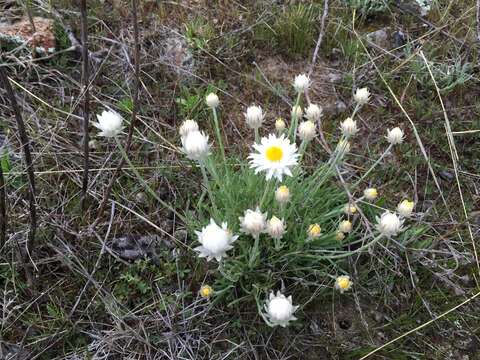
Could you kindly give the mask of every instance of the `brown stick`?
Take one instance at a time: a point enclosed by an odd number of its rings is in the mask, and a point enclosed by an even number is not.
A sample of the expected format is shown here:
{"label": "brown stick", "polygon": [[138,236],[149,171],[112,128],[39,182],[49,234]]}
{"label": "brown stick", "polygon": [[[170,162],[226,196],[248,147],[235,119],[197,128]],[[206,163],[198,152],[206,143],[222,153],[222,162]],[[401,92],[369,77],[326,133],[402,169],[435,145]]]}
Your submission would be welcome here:
{"label": "brown stick", "polygon": [[[138,97],[140,82],[140,47],[139,40],[138,21],[137,17],[138,7],[137,0],[132,0],[132,7],[134,31],[134,78],[135,78],[133,90],[133,96],[132,117],[126,142],[125,151],[128,155],[130,149],[135,126],[138,106]],[[99,222],[109,198],[111,190],[118,174],[123,166],[125,165],[125,160],[122,156],[122,158],[114,172],[105,192],[97,213],[97,218],[92,226],[94,226]]]}
{"label": "brown stick", "polygon": [[88,46],[88,35],[87,12],[86,0],[81,0],[80,6],[81,16],[81,30],[82,52],[82,79],[83,101],[83,141],[84,163],[84,168],[82,186],[82,192],[80,206],[83,213],[85,210],[85,205],[88,187],[89,169],[89,69]]}
{"label": "brown stick", "polygon": [[19,135],[22,146],[29,185],[29,190],[28,194],[29,200],[30,222],[30,229],[27,241],[26,249],[30,255],[35,243],[35,236],[37,223],[35,197],[35,180],[28,136],[26,131],[24,122],[18,106],[14,92],[4,68],[0,66],[0,82],[5,90],[15,116]]}
{"label": "brown stick", "polygon": [[318,54],[323,39],[325,28],[325,22],[327,15],[328,17],[329,4],[329,0],[324,0],[324,7],[322,16],[321,20],[321,24],[319,34],[314,52],[313,54],[311,64],[308,74],[309,78],[313,72]]}

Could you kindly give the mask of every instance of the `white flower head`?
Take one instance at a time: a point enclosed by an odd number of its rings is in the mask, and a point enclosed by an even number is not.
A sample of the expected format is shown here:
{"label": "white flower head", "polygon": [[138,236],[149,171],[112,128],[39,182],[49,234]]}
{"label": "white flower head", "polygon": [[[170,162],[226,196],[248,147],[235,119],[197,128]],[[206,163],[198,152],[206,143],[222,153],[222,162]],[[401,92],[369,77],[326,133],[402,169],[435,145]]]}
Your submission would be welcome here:
{"label": "white flower head", "polygon": [[335,281],[335,289],[339,290],[342,294],[350,289],[353,283],[348,275],[341,275],[343,276],[338,276]]}
{"label": "white flower head", "polygon": [[290,192],[288,187],[284,185],[282,185],[278,187],[275,193],[275,198],[280,204],[284,204],[288,202],[290,198]]}
{"label": "white flower head", "polygon": [[338,230],[343,233],[348,233],[352,231],[353,227],[352,223],[350,221],[346,220],[340,222]]}
{"label": "white flower head", "polygon": [[115,137],[120,134],[123,128],[122,123],[123,119],[117,112],[110,110],[104,110],[99,116],[97,113],[97,118],[98,122],[94,122],[93,125],[100,130],[97,136],[110,137]]}
{"label": "white flower head", "polygon": [[349,117],[342,122],[340,127],[344,136],[348,138],[354,135],[358,132],[358,129],[356,123],[352,118]]}
{"label": "white flower head", "polygon": [[380,217],[376,216],[377,223],[376,227],[379,232],[384,235],[388,237],[396,235],[404,229],[402,227],[404,220],[399,218],[397,215],[386,210]]}
{"label": "white flower head", "polygon": [[273,239],[280,240],[286,232],[286,228],[283,219],[280,219],[275,216],[274,216],[269,220],[267,222],[267,226],[266,231]]}
{"label": "white flower head", "polygon": [[298,135],[301,140],[310,141],[316,136],[316,126],[314,122],[310,120],[300,123],[300,124],[298,128]]}
{"label": "white flower head", "polygon": [[369,101],[370,95],[369,89],[365,87],[363,88],[358,88],[355,93],[354,95],[354,99],[359,105],[363,105],[365,104]]}
{"label": "white flower head", "polygon": [[305,74],[301,74],[296,76],[294,82],[294,86],[295,90],[299,93],[304,92],[310,85],[310,81],[309,77]]}
{"label": "white flower head", "polygon": [[242,233],[248,234],[254,237],[254,238],[258,238],[260,234],[265,232],[266,230],[267,213],[261,213],[261,212],[258,206],[255,211],[249,209],[245,211],[243,217],[239,217],[241,229]]}
{"label": "white flower head", "polygon": [[247,125],[251,128],[254,129],[259,129],[262,125],[264,118],[264,116],[261,107],[257,106],[249,106],[246,111],[245,116]]}
{"label": "white flower head", "polygon": [[393,145],[399,144],[403,142],[404,137],[404,133],[403,132],[399,127],[396,127],[388,131],[387,135],[386,137],[389,143]]}
{"label": "white flower head", "polygon": [[258,152],[249,154],[250,163],[250,167],[255,169],[255,173],[258,173],[262,171],[266,171],[266,179],[269,180],[274,177],[281,181],[284,174],[292,176],[291,168],[297,165],[299,154],[298,155],[296,145],[291,143],[283,134],[279,137],[271,134],[267,137],[262,137],[260,144],[254,144],[253,147]]}
{"label": "white flower head", "polygon": [[277,118],[275,122],[275,128],[277,132],[279,135],[282,134],[286,127],[286,125],[285,121],[281,118]]}
{"label": "white flower head", "polygon": [[209,93],[206,97],[205,101],[206,101],[207,106],[213,109],[219,106],[219,97],[214,93]]}
{"label": "white flower head", "polygon": [[371,201],[375,200],[378,196],[378,192],[376,188],[368,188],[364,190],[364,196],[367,200]]}
{"label": "white flower head", "polygon": [[300,105],[296,105],[292,107],[291,113],[291,117],[294,118],[298,119],[302,118],[303,114],[303,111]]}
{"label": "white flower head", "polygon": [[227,223],[222,223],[222,227],[218,226],[212,218],[209,224],[200,231],[195,231],[201,246],[194,248],[195,251],[199,252],[199,257],[206,257],[208,261],[214,258],[219,261],[225,256],[227,251],[233,248],[232,243],[236,241],[238,237],[237,235],[233,235],[227,228]]}
{"label": "white flower head", "polygon": [[402,200],[397,206],[397,211],[401,216],[405,217],[409,217],[412,213],[414,206],[415,205],[413,201],[406,200]]}
{"label": "white flower head", "polygon": [[201,132],[196,130],[190,132],[184,137],[182,139],[183,150],[187,157],[192,160],[197,161],[204,161],[210,152],[210,146],[208,142],[208,136]]}
{"label": "white flower head", "polygon": [[188,134],[189,133],[193,131],[198,131],[199,129],[198,123],[196,121],[187,119],[182,124],[179,129],[180,136],[183,137],[187,136]]}
{"label": "white flower head", "polygon": [[323,108],[315,104],[311,104],[306,108],[305,113],[305,117],[309,120],[314,122],[319,121],[323,113]]}
{"label": "white flower head", "polygon": [[286,327],[290,321],[296,320],[296,316],[292,316],[299,306],[293,306],[291,295],[287,299],[279,290],[275,296],[273,292],[270,293],[269,298],[265,305],[265,309],[266,313],[265,315],[268,325],[273,327],[278,326]]}

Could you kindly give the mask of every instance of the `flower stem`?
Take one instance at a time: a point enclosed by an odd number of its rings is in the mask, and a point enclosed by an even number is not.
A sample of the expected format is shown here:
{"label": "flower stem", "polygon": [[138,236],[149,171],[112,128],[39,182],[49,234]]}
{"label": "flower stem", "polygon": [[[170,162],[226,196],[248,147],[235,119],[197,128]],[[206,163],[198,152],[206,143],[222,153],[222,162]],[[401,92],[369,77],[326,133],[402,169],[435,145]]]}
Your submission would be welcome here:
{"label": "flower stem", "polygon": [[249,268],[252,269],[255,261],[258,255],[259,243],[259,235],[254,238],[254,244],[251,253],[250,252]]}
{"label": "flower stem", "polygon": [[263,204],[265,201],[267,197],[267,195],[270,191],[271,187],[271,182],[273,185],[274,181],[274,180],[270,181],[267,181],[267,183],[259,205],[259,208],[262,209]]}
{"label": "flower stem", "polygon": [[186,218],[175,210],[171,205],[162,200],[143,178],[135,167],[130,160],[124,148],[118,138],[119,137],[115,137],[115,140],[120,151],[123,157],[135,175],[142,184],[147,191],[163,206],[174,213],[178,217],[185,222]]}
{"label": "flower stem", "polygon": [[205,163],[201,162],[199,163],[202,174],[204,182],[206,188],[211,202],[216,215],[218,216],[219,214],[218,209],[216,205],[214,196],[210,186],[209,180],[206,172],[206,168]]}
{"label": "flower stem", "polygon": [[[292,143],[295,139],[296,134],[298,125],[298,119],[297,112],[295,111],[292,116],[292,124],[289,130],[289,134],[288,134],[292,141]],[[299,105],[301,97],[302,92],[299,92],[297,96],[294,108]]]}
{"label": "flower stem", "polygon": [[255,133],[255,143],[259,144],[258,143],[260,142],[259,129],[257,128],[254,129]]}
{"label": "flower stem", "polygon": [[226,159],[224,147],[223,142],[221,136],[219,123],[216,108],[213,108],[212,111],[213,111],[213,115],[217,140],[219,145],[223,161],[226,167]]}
{"label": "flower stem", "polygon": [[377,160],[362,176],[352,187],[352,189],[357,187],[373,170],[384,158],[390,151],[393,146],[393,144],[390,144],[385,151]]}

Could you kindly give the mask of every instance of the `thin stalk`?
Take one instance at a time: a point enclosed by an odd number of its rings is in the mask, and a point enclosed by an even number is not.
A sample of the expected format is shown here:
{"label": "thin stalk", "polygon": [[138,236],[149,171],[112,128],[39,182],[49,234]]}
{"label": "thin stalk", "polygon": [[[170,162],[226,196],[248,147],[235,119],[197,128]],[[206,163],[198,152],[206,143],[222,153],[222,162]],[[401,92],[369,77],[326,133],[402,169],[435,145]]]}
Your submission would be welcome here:
{"label": "thin stalk", "polygon": [[221,135],[219,122],[217,113],[216,108],[212,108],[213,115],[217,140],[219,145],[223,161],[224,161],[225,167],[227,166],[226,163],[226,159],[224,147]]}
{"label": "thin stalk", "polygon": [[[126,154],[130,151],[133,135],[136,123],[138,104],[138,99],[140,79],[140,53],[139,34],[137,12],[138,14],[138,0],[132,0],[132,8],[134,31],[134,75],[135,79],[133,91],[133,97],[132,116],[127,137],[125,149]],[[125,159],[122,158],[115,170],[107,187],[101,203],[98,209],[97,218],[91,227],[95,227],[100,220],[109,198],[113,186],[120,171],[125,163]]]}
{"label": "thin stalk", "polygon": [[130,168],[134,173],[137,178],[142,184],[147,191],[151,195],[163,206],[174,213],[178,217],[183,221],[185,221],[185,217],[181,214],[176,211],[172,206],[160,198],[157,194],[148,184],[143,178],[138,171],[134,165],[133,165],[119,139],[115,136],[115,140],[124,160],[127,162]]}
{"label": "thin stalk", "polygon": [[254,244],[251,253],[250,252],[249,268],[252,269],[255,261],[258,256],[259,242],[259,236],[256,236],[254,239]]}
{"label": "thin stalk", "polygon": [[389,152],[393,146],[393,144],[390,144],[385,151],[377,160],[362,176],[352,187],[352,188],[356,188],[375,168],[384,158]]}
{"label": "thin stalk", "polygon": [[[295,141],[296,131],[297,133],[298,121],[298,117],[296,112],[295,112],[292,117],[292,123],[288,134],[292,141],[292,142]],[[300,91],[297,96],[294,108],[299,105],[302,93]]]}
{"label": "thin stalk", "polygon": [[20,139],[23,151],[29,185],[28,189],[29,189],[28,195],[29,201],[30,225],[30,229],[27,241],[27,252],[30,253],[35,244],[35,237],[37,222],[35,192],[36,194],[35,185],[35,180],[29,141],[28,137],[20,110],[16,100],[15,94],[12,88],[4,67],[0,67],[0,80],[6,92],[15,116]]}
{"label": "thin stalk", "polygon": [[257,145],[260,141],[259,128],[256,128],[254,129],[255,133],[255,142]]}
{"label": "thin stalk", "polygon": [[262,209],[262,207],[267,197],[267,196],[271,189],[271,184],[274,184],[275,181],[273,180],[269,180],[271,181],[267,181],[267,183],[265,187],[264,192],[261,199],[259,206],[260,209]]}
{"label": "thin stalk", "polygon": [[208,177],[206,172],[206,168],[205,163],[201,162],[199,163],[202,174],[204,182],[206,188],[211,202],[213,207],[216,214],[219,215],[219,212],[215,202],[215,198],[211,189]]}
{"label": "thin stalk", "polygon": [[85,205],[88,187],[89,169],[89,90],[89,70],[88,47],[88,35],[87,12],[86,0],[81,0],[80,6],[81,16],[81,30],[82,52],[82,74],[83,110],[83,141],[84,163],[84,167],[82,185],[82,192],[80,205],[82,213],[85,211]]}

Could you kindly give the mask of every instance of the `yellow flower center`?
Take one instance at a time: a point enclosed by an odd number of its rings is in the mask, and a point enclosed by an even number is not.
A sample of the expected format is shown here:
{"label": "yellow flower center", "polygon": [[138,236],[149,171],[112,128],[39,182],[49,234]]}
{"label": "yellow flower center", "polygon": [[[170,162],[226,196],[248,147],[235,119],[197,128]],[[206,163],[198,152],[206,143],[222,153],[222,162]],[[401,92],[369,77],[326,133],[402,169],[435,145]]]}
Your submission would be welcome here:
{"label": "yellow flower center", "polygon": [[200,290],[200,295],[205,298],[207,298],[211,296],[213,292],[213,290],[210,286],[206,285],[204,286],[202,286]]}
{"label": "yellow flower center", "polygon": [[317,224],[311,224],[309,228],[309,235],[313,237],[319,236],[321,232],[321,227]]}
{"label": "yellow flower center", "polygon": [[268,160],[273,162],[277,162],[281,160],[283,156],[283,151],[281,147],[277,146],[272,146],[268,148],[266,152],[266,156]]}
{"label": "yellow flower center", "polygon": [[338,283],[339,288],[343,289],[347,289],[348,288],[350,284],[350,280],[347,278],[339,278],[337,283]]}

